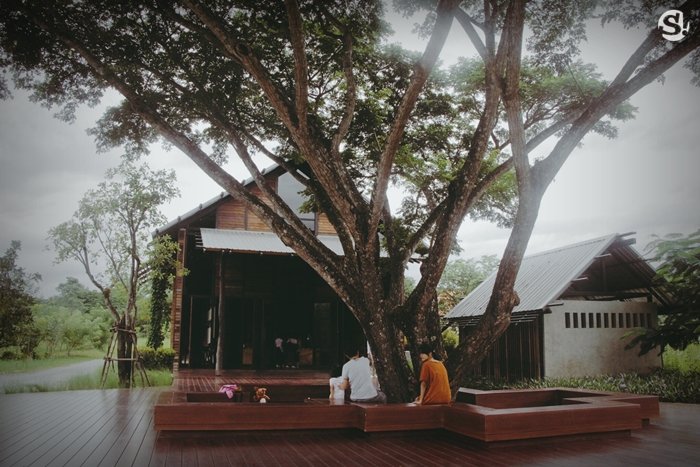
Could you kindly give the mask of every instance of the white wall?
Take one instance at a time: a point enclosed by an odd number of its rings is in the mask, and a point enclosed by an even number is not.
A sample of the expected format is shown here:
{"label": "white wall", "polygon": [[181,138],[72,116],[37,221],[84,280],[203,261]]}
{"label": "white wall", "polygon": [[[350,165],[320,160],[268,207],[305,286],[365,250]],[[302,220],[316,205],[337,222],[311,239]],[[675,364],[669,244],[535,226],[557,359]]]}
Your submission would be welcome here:
{"label": "white wall", "polygon": [[[574,377],[635,371],[644,373],[661,366],[661,361],[654,350],[641,357],[638,356],[638,348],[625,350],[625,345],[631,338],[623,338],[624,335],[634,330],[634,326],[655,326],[657,317],[656,305],[645,302],[621,302],[563,301],[564,305],[551,307],[552,313],[544,316],[544,365],[546,377]],[[632,320],[628,328],[627,324],[627,316]],[[569,327],[566,326],[566,317],[568,313]],[[586,320],[585,327],[582,326],[582,317]],[[589,326],[591,316],[593,320],[593,327]],[[622,328],[620,324],[621,314],[623,319]],[[607,328],[605,320],[607,315]]]}

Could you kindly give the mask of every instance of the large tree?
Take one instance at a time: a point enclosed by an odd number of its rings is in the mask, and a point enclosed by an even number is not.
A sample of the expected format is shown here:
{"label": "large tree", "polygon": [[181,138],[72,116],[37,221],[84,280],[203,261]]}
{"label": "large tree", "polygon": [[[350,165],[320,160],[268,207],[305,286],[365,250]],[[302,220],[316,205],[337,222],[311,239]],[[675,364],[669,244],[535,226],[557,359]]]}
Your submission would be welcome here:
{"label": "large tree", "polygon": [[[166,221],[157,208],[178,194],[175,184],[174,172],[151,170],[146,164],[138,165],[125,160],[119,167],[107,171],[106,180],[84,195],[77,210],[71,219],[51,229],[49,234],[54,246],[58,261],[76,261],[80,263],[92,285],[100,292],[105,305],[113,319],[113,330],[116,334],[119,381],[121,386],[130,386],[132,379],[132,361],[136,343],[135,326],[138,314],[138,296],[147,276],[150,262],[146,261],[151,232]],[[126,298],[120,301],[116,296],[120,290]]]}
{"label": "large tree", "polygon": [[[656,29],[659,2],[622,1],[598,11],[590,0],[397,1],[405,13],[430,8],[425,28],[429,37],[422,55],[383,46],[383,3],[360,0],[320,1],[287,0],[283,2],[179,0],[42,2],[19,0],[4,2],[0,8],[1,65],[13,72],[16,86],[33,90],[36,100],[63,107],[62,117],[69,119],[79,102],[96,103],[106,88],[114,88],[125,98],[121,105],[109,109],[95,130],[99,145],[125,144],[133,154],[143,153],[158,135],[179,149],[231,195],[241,200],[333,288],[359,321],[374,352],[379,379],[390,400],[412,400],[414,377],[403,355],[403,336],[415,350],[420,341],[441,339],[434,293],[460,226],[467,215],[494,219],[514,227],[499,268],[493,295],[479,326],[461,344],[453,380],[457,385],[470,365],[477,364],[510,321],[510,312],[519,299],[512,288],[545,191],[571,152],[591,130],[613,136],[612,120],[631,116],[626,100],[684,58],[698,72],[700,31],[694,26],[682,42],[665,41]],[[611,82],[602,81],[591,66],[577,61],[578,43],[585,37],[586,21],[599,12],[607,20],[648,27],[649,33]],[[267,184],[252,158],[262,153],[303,182],[312,207],[327,214],[343,244],[344,255],[337,255],[321,244]],[[451,27],[463,28],[476,55],[447,71],[437,70],[436,63]],[[256,197],[221,166],[232,152],[243,161],[261,192]],[[405,265],[418,249],[424,253],[421,279],[406,300],[403,293]],[[389,206],[387,189],[396,184],[407,194],[400,206]],[[697,21],[697,2],[680,6],[687,20]],[[558,139],[552,150],[545,152],[540,144],[551,137]],[[523,59],[524,35],[527,30],[528,59]]]}
{"label": "large tree", "polygon": [[35,302],[34,294],[36,282],[42,278],[37,273],[29,274],[16,263],[21,249],[21,241],[12,241],[10,246],[0,258],[0,347],[18,346],[24,355],[31,356],[38,342],[38,333],[34,323],[31,307]]}

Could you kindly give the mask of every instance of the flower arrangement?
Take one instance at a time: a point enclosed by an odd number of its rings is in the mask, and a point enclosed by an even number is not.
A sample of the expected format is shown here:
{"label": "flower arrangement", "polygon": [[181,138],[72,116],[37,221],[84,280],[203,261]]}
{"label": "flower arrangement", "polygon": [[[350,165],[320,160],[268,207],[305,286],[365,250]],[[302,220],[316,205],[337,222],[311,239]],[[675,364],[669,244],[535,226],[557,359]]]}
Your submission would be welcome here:
{"label": "flower arrangement", "polygon": [[221,393],[225,393],[229,399],[232,399],[236,393],[240,393],[241,389],[237,384],[233,383],[234,384],[225,384],[220,387],[219,392]]}

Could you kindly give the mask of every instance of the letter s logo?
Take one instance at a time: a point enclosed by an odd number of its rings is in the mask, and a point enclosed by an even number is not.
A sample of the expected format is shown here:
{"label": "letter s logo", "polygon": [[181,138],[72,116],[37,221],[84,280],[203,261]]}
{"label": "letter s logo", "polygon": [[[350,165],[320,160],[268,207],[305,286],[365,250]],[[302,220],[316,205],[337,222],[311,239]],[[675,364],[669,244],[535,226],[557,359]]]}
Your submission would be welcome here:
{"label": "letter s logo", "polygon": [[684,23],[684,16],[682,11],[676,10],[668,10],[660,16],[658,23],[658,27],[662,32],[662,37],[670,41],[680,41],[687,35],[690,27],[690,22]]}

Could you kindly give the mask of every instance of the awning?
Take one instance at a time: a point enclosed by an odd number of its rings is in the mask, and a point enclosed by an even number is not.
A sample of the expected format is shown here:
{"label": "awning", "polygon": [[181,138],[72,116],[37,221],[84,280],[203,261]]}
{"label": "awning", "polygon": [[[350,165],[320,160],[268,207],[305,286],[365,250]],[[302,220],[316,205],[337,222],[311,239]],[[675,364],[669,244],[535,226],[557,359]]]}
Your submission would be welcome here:
{"label": "awning", "polygon": [[[201,228],[202,247],[206,250],[219,251],[249,253],[294,254],[294,250],[286,246],[273,232],[221,229]],[[337,236],[319,235],[317,238],[327,247],[335,253],[339,255],[343,255],[342,246]]]}

